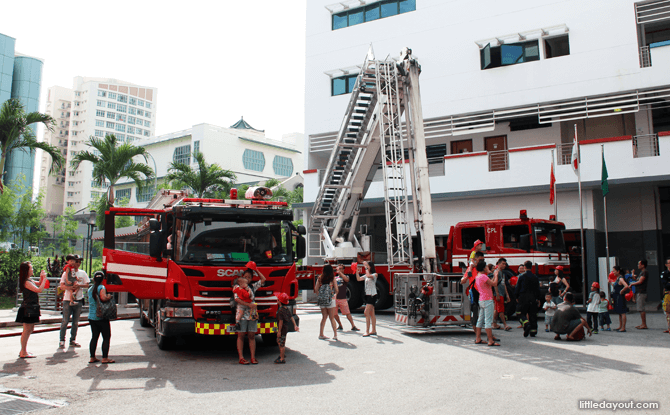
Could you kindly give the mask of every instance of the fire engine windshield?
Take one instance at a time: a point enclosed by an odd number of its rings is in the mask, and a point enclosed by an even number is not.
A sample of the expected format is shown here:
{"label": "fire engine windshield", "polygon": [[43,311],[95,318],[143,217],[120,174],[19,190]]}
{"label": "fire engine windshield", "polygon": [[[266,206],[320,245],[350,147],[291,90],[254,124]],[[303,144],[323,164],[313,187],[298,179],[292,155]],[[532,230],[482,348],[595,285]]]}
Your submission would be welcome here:
{"label": "fire engine windshield", "polygon": [[290,262],[285,243],[282,237],[282,221],[250,222],[237,222],[206,220],[195,221],[182,219],[177,221],[176,233],[175,257],[177,261],[192,263],[211,263],[215,262],[236,263],[244,263],[251,261],[258,263],[281,263]]}
{"label": "fire engine windshield", "polygon": [[536,250],[543,252],[550,252],[554,253],[565,252],[565,247],[563,235],[564,226],[545,223],[538,223],[533,224],[534,238],[536,245]]}

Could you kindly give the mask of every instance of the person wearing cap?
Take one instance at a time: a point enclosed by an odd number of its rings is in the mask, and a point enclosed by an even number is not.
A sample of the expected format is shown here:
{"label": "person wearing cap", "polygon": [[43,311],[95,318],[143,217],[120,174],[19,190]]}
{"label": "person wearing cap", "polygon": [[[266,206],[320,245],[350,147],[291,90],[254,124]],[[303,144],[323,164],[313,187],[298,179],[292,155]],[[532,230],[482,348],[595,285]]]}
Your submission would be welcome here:
{"label": "person wearing cap", "polygon": [[550,283],[549,289],[552,296],[552,301],[557,305],[561,303],[565,295],[570,289],[570,285],[568,281],[564,275],[564,267],[559,265],[554,270],[555,275],[555,279]]}
{"label": "person wearing cap", "polygon": [[589,295],[587,310],[587,321],[589,326],[593,327],[593,333],[598,334],[598,318],[600,298],[600,286],[598,282],[594,282],[591,287],[591,291]]}
{"label": "person wearing cap", "polygon": [[65,346],[65,340],[67,327],[71,319],[71,326],[69,347],[82,347],[76,341],[79,321],[82,308],[83,307],[84,289],[88,289],[90,283],[90,279],[86,272],[79,269],[82,261],[82,257],[75,254],[70,254],[65,257],[72,272],[76,278],[76,284],[68,285],[68,272],[63,272],[60,282],[60,287],[64,292],[62,307],[63,316],[60,331],[60,335],[59,348],[63,349]]}
{"label": "person wearing cap", "polygon": [[278,309],[276,314],[278,321],[277,341],[280,351],[280,356],[273,362],[276,364],[285,364],[285,347],[286,339],[289,328],[289,323],[292,323],[295,328],[295,331],[300,331],[291,312],[287,306],[289,299],[286,293],[275,292],[274,294],[278,300]]}
{"label": "person wearing cap", "polygon": [[[250,296],[250,302],[243,301],[234,291],[238,286],[233,287],[233,297],[241,313],[241,317],[239,321],[240,328],[237,332],[237,347],[239,358],[239,364],[248,365],[249,363],[254,364],[258,364],[255,355],[256,348],[255,337],[257,330],[258,319],[252,318],[253,311],[256,311],[255,296],[255,292],[265,283],[266,278],[253,261],[249,261],[246,265],[247,267],[240,278],[245,278],[251,291]],[[243,357],[244,337],[248,338],[251,359],[248,361]],[[251,282],[256,272],[261,279],[253,283]]]}
{"label": "person wearing cap", "polygon": [[485,250],[484,248],[485,246],[484,242],[483,242],[479,239],[475,241],[473,245],[473,249],[470,255],[470,264],[474,266],[476,265],[474,262],[475,256],[477,252],[481,252]]}

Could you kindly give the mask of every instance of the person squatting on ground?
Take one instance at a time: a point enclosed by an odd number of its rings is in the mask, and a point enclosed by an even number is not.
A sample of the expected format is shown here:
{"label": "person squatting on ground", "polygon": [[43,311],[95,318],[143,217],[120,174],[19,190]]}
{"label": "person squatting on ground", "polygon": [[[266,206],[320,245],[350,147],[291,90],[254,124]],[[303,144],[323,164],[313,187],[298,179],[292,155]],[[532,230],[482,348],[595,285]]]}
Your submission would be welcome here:
{"label": "person squatting on ground", "polygon": [[[110,319],[99,317],[97,315],[98,300],[102,302],[112,301],[113,296],[106,292],[106,287],[102,285],[103,277],[102,273],[94,276],[94,285],[88,289],[89,313],[88,318],[92,334],[91,340],[89,345],[90,357],[89,363],[93,363],[100,362],[106,364],[115,363],[115,361],[108,358],[108,354],[110,345],[111,331]],[[103,339],[102,346],[102,361],[96,358],[96,352],[98,340],[101,334]]]}
{"label": "person squatting on ground", "polygon": [[471,321],[474,325],[478,321],[479,311],[479,294],[474,285],[477,274],[475,267],[476,264],[484,261],[484,255],[481,251],[474,252],[473,260],[469,264],[460,281],[462,285],[466,285],[466,293],[469,297],[471,306]]}
{"label": "person squatting on ground", "polygon": [[333,334],[333,339],[337,341],[337,327],[334,316],[337,312],[335,297],[339,291],[334,279],[334,273],[332,265],[326,264],[323,268],[323,274],[318,278],[313,291],[318,294],[317,301],[317,305],[320,307],[322,315],[322,319],[320,323],[320,330],[319,339],[325,340],[329,338],[324,335],[325,324],[327,319],[330,319],[334,335]]}
{"label": "person squatting on ground", "polygon": [[582,317],[578,310],[574,306],[574,297],[572,293],[567,293],[564,298],[564,302],[559,305],[555,314],[551,322],[551,331],[556,333],[555,340],[561,340],[561,335],[566,333],[568,341],[578,341],[584,339],[584,333],[583,328],[586,327],[590,337],[592,333],[591,330],[586,320]]}
{"label": "person squatting on ground", "polygon": [[[600,295],[599,311],[598,315],[599,323],[601,330],[606,331],[611,331],[611,320],[609,315],[608,304],[610,304],[606,296],[605,292],[600,291],[599,295]],[[607,326],[607,328],[604,327]]]}
{"label": "person squatting on ground", "polygon": [[508,331],[512,329],[507,323],[505,313],[505,304],[510,302],[509,292],[507,290],[506,283],[507,277],[509,277],[511,273],[507,268],[507,263],[505,258],[500,258],[497,262],[497,266],[493,272],[493,276],[498,278],[498,284],[495,288],[495,305],[493,320],[493,329],[500,329],[500,326],[497,324],[499,317],[504,326],[504,330]]}
{"label": "person squatting on ground", "polygon": [[274,294],[278,300],[278,308],[277,312],[278,326],[277,342],[280,350],[280,356],[273,362],[276,364],[285,364],[285,351],[286,339],[289,328],[289,323],[293,324],[295,331],[299,331],[299,328],[295,321],[291,312],[286,305],[288,304],[289,300],[288,295],[285,293],[275,292]]}
{"label": "person squatting on ground", "polygon": [[591,287],[591,291],[588,298],[587,303],[587,321],[590,327],[593,327],[593,333],[598,335],[598,320],[600,297],[600,286],[598,282],[594,282]]}
{"label": "person squatting on ground", "polygon": [[[247,365],[248,364],[258,364],[255,355],[256,348],[255,337],[257,330],[257,319],[252,318],[253,311],[257,311],[255,302],[255,292],[265,283],[266,278],[261,271],[256,268],[256,264],[251,261],[247,263],[247,267],[241,278],[245,279],[251,290],[251,302],[246,302],[240,299],[238,295],[234,293],[234,299],[237,304],[237,308],[242,310],[242,317],[239,322],[240,329],[237,333],[237,347],[239,360],[239,364]],[[243,356],[244,342],[244,337],[247,337],[250,351],[251,360],[247,361]],[[255,272],[261,280],[251,283]]]}
{"label": "person squatting on ground", "polygon": [[515,293],[517,300],[517,314],[522,325],[524,333],[524,337],[534,337],[537,333],[537,312],[541,296],[539,288],[539,279],[531,272],[532,266],[531,260],[524,263],[525,272],[518,277]]}
{"label": "person squatting on ground", "polygon": [[347,317],[351,325],[351,331],[359,331],[354,322],[348,305],[347,294],[347,287],[350,280],[348,275],[344,274],[344,265],[340,264],[337,267],[337,275],[335,277],[338,289],[336,297],[336,303],[337,309],[335,315],[335,319],[338,325],[337,330],[343,330],[343,326],[337,311],[341,311],[343,315]]}
{"label": "person squatting on ground", "polygon": [[378,297],[376,286],[376,282],[378,277],[374,264],[365,260],[363,264],[365,275],[361,276],[356,268],[356,277],[358,281],[364,281],[365,297],[365,301],[366,331],[363,337],[367,337],[373,335],[377,335],[376,328],[376,319],[374,307]]}
{"label": "person squatting on ground", "polygon": [[483,261],[478,263],[475,267],[477,274],[475,278],[475,286],[479,294],[479,317],[475,329],[476,338],[474,344],[482,344],[481,333],[482,328],[485,329],[488,341],[488,346],[501,346],[497,342],[499,339],[494,338],[492,330],[493,313],[494,311],[493,287],[497,286],[498,282],[498,274],[494,275],[493,280],[489,279],[488,275],[484,272],[486,265]]}
{"label": "person squatting on ground", "polygon": [[48,282],[44,269],[40,273],[40,279],[38,285],[30,278],[33,274],[33,265],[29,262],[22,262],[19,267],[19,288],[22,294],[23,298],[22,302],[18,310],[15,321],[19,323],[23,323],[23,330],[20,341],[21,347],[19,358],[36,358],[33,354],[27,352],[27,346],[28,340],[34,329],[34,325],[40,321],[40,311],[39,298],[38,294],[48,287]]}
{"label": "person squatting on ground", "polygon": [[[66,256],[69,268],[73,271],[63,272],[60,282],[60,287],[64,292],[62,307],[63,318],[60,330],[60,335],[59,348],[64,348],[67,328],[71,318],[71,326],[69,347],[81,347],[76,341],[79,321],[82,308],[84,295],[83,290],[88,288],[90,283],[90,279],[85,271],[79,269],[82,261],[81,256],[70,254]],[[77,282],[73,285],[69,285],[68,275],[70,272],[74,273]]]}
{"label": "person squatting on ground", "polygon": [[545,297],[545,302],[543,306],[544,313],[545,333],[550,331],[549,327],[551,323],[551,320],[554,315],[557,308],[557,306],[552,300],[552,296],[549,292]]}
{"label": "person squatting on ground", "polygon": [[628,309],[625,294],[631,290],[624,277],[622,268],[618,265],[613,267],[612,271],[615,277],[615,279],[612,285],[613,313],[618,314],[619,316],[619,327],[614,331],[621,332],[626,332],[627,313]]}
{"label": "person squatting on ground", "polygon": [[637,280],[629,285],[635,287],[635,293],[636,310],[640,313],[641,323],[636,329],[647,329],[645,305],[646,305],[648,280],[647,261],[644,259],[638,262],[638,268],[640,272]]}

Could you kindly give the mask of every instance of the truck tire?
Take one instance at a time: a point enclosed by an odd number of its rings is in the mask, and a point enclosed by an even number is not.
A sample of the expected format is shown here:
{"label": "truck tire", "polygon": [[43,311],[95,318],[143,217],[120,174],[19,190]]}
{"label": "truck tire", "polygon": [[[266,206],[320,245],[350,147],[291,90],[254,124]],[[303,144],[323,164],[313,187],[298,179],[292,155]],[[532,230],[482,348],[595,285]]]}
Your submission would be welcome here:
{"label": "truck tire", "polygon": [[176,338],[163,336],[160,332],[161,319],[160,318],[160,309],[156,309],[156,318],[154,328],[155,326],[155,334],[157,345],[160,350],[168,350],[174,346]]}
{"label": "truck tire", "polygon": [[263,346],[265,347],[269,347],[278,346],[277,341],[277,333],[263,333],[265,334],[261,334],[261,337],[263,342]]}
{"label": "truck tire", "polygon": [[389,287],[386,281],[381,274],[379,274],[376,283],[376,287],[378,295],[377,300],[375,304],[375,310],[384,310],[392,306],[394,297],[389,292]]}
{"label": "truck tire", "polygon": [[363,304],[363,283],[358,282],[350,280],[350,282],[347,286],[347,297],[348,303],[350,310],[354,310],[360,308]]}
{"label": "truck tire", "polygon": [[139,322],[141,326],[146,328],[151,327],[151,323],[147,317],[146,317],[144,309],[143,311],[140,304],[140,309]]}

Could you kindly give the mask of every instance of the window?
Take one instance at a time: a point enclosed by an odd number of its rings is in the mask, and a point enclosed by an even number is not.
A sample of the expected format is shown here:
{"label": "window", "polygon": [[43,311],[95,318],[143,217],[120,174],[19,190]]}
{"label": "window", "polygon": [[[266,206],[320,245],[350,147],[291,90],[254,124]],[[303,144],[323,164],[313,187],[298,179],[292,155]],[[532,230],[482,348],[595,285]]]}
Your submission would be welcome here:
{"label": "window", "polygon": [[74,196],[74,192],[67,192],[67,196],[69,197],[73,197]]}
{"label": "window", "polygon": [[138,99],[137,105],[138,104],[140,106],[144,107],[144,103],[145,104],[143,100]]}
{"label": "window", "polygon": [[120,102],[127,103],[128,99],[128,96],[119,94],[117,97],[117,101]]}
{"label": "window", "polygon": [[147,111],[146,110],[144,116],[148,118],[152,117],[151,116],[151,112]]}
{"label": "window", "polygon": [[243,156],[243,164],[246,169],[251,170],[262,172],[264,170],[265,162],[264,154],[262,152],[248,149],[245,149]]}
{"label": "window", "polygon": [[116,131],[123,132],[125,132],[125,125],[121,124],[116,124]]}
{"label": "window", "polygon": [[107,92],[106,91],[98,90],[97,95],[100,97],[105,97],[107,96]]}
{"label": "window", "polygon": [[120,133],[116,133],[115,136],[118,140],[122,142],[125,141],[125,135]]}
{"label": "window", "polygon": [[173,155],[173,163],[183,163],[189,165],[190,163],[190,159],[191,149],[190,145],[187,145],[175,148]]}
{"label": "window", "polygon": [[155,193],[155,189],[153,185],[144,185],[141,191],[136,193],[136,197],[138,202],[146,202],[150,201],[153,197]]}
{"label": "window", "polygon": [[96,120],[95,122],[95,126],[98,127],[103,127],[105,126],[105,122],[102,120]]}
{"label": "window", "polygon": [[127,133],[132,134],[134,134],[135,130],[135,128],[131,126],[128,126],[127,129]]}
{"label": "window", "polygon": [[104,107],[104,101],[98,100],[97,101],[97,106],[102,107]]}
{"label": "window", "polygon": [[129,189],[124,189],[116,190],[115,194],[115,198],[118,202],[119,201],[126,198],[130,200],[132,188],[127,188]]}
{"label": "window", "polygon": [[481,69],[488,69],[539,60],[539,51],[538,40],[510,44],[504,44],[500,46],[493,47],[489,44],[480,51],[481,59]]}
{"label": "window", "polygon": [[125,122],[126,120],[126,115],[122,114],[117,114],[117,116],[116,120],[118,121]]}
{"label": "window", "polygon": [[144,136],[148,137],[150,136],[150,132],[148,130],[144,130],[143,133]]}
{"label": "window", "polygon": [[137,103],[137,99],[132,97],[130,97],[128,103],[132,105],[136,105]]}
{"label": "window", "polygon": [[70,156],[73,157],[77,155],[77,151],[70,151]]}
{"label": "window", "polygon": [[111,119],[115,119],[116,118],[116,114],[112,112],[107,112],[107,118]]}
{"label": "window", "polygon": [[462,249],[472,250],[475,241],[480,240],[485,242],[485,230],[483,226],[481,227],[463,228],[461,231],[461,235]]}
{"label": "window", "polygon": [[520,245],[521,235],[529,235],[529,225],[511,225],[509,226],[503,226],[502,233],[503,231],[503,246],[509,248],[520,249]]}
{"label": "window", "polygon": [[334,78],[331,81],[331,96],[335,96],[350,93],[353,91],[358,75],[350,75],[342,77]]}
{"label": "window", "polygon": [[71,181],[68,182],[68,187],[74,187],[74,185],[75,183]]}
{"label": "window", "polygon": [[91,199],[96,200],[103,194],[103,192],[99,192],[93,191],[91,193]]}
{"label": "window", "polygon": [[280,156],[275,156],[273,162],[273,169],[275,174],[280,176],[287,177],[291,176],[293,172],[293,164],[291,159],[286,157]]}
{"label": "window", "polygon": [[150,127],[151,124],[150,121],[144,121],[144,126],[146,127]]}
{"label": "window", "polygon": [[136,134],[141,135],[143,131],[142,129],[138,128],[135,129],[136,133]]}
{"label": "window", "polygon": [[99,130],[95,130],[94,133],[95,136],[98,137],[104,137],[105,135],[103,131]]}
{"label": "window", "polygon": [[117,107],[117,111],[122,112],[126,112],[127,110],[127,106],[125,105],[118,104]]}
{"label": "window", "polygon": [[367,6],[355,8],[338,13],[332,14],[332,30],[335,30],[375,20],[409,12],[416,10],[416,0],[384,0]]}
{"label": "window", "polygon": [[115,127],[115,123],[111,122],[107,121],[109,122],[106,122],[106,128],[114,129],[113,128]]}
{"label": "window", "polygon": [[544,39],[545,45],[545,58],[551,58],[569,55],[570,54],[569,43],[569,35],[563,35],[561,36],[553,37]]}
{"label": "window", "polygon": [[138,116],[142,116],[144,115],[144,111],[140,109],[137,109],[137,114]]}
{"label": "window", "polygon": [[136,121],[135,117],[128,116],[127,118],[127,122],[134,125],[135,123],[135,119]]}
{"label": "window", "polygon": [[137,112],[136,108],[132,107],[129,107],[128,109],[128,113],[132,115],[136,115],[137,113]]}
{"label": "window", "polygon": [[146,105],[145,105],[147,109],[150,109],[152,106],[152,104],[148,102],[146,102]]}
{"label": "window", "polygon": [[130,143],[131,143],[137,140],[137,138],[132,136],[127,136],[126,139],[127,142]]}
{"label": "window", "polygon": [[198,141],[194,141],[193,146],[193,154],[194,156],[199,153],[200,149],[200,144],[199,139]]}
{"label": "window", "polygon": [[111,99],[116,99],[116,95],[118,94],[110,92],[109,91],[108,97]]}
{"label": "window", "polygon": [[107,106],[110,109],[114,109],[116,108],[116,104],[114,103],[109,102],[108,101]]}

